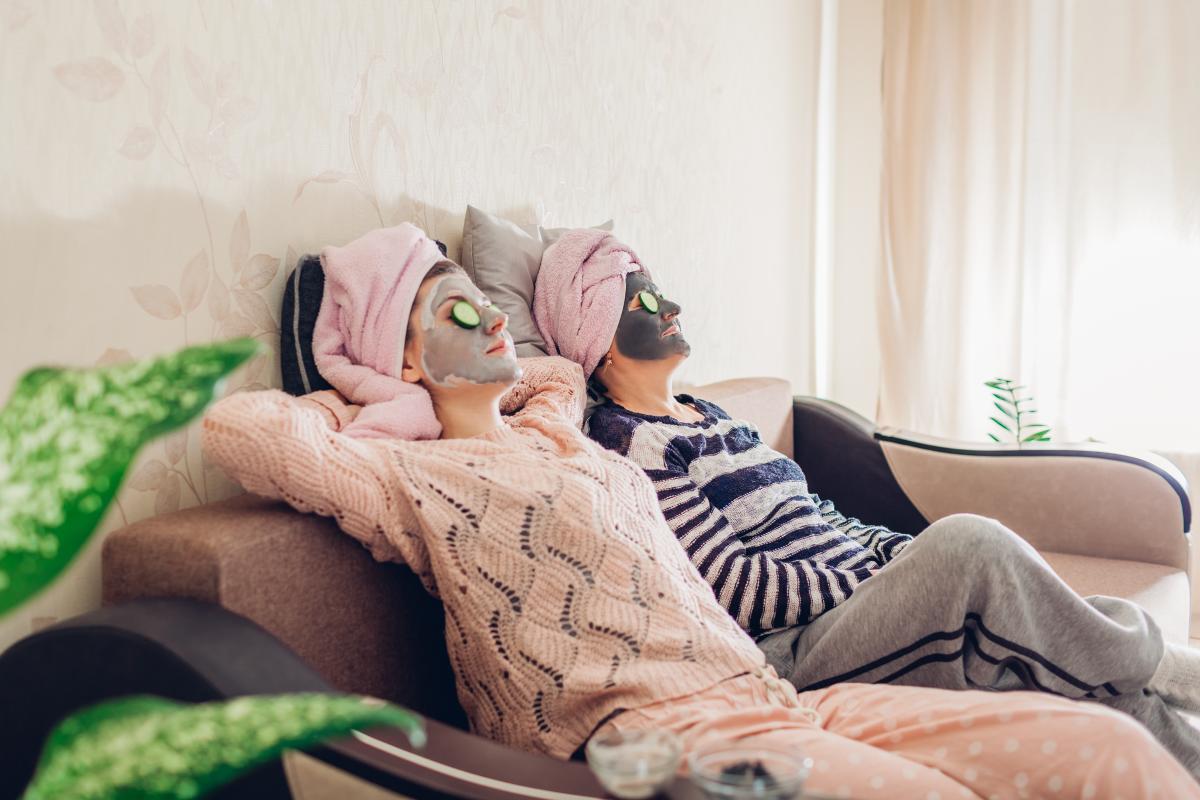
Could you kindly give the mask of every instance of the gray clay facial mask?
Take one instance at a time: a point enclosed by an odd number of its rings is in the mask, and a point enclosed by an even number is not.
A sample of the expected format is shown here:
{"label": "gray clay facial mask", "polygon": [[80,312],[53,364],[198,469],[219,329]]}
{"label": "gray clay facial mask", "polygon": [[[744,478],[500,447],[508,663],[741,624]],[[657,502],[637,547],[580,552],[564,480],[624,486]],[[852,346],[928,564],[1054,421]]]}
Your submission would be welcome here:
{"label": "gray clay facial mask", "polygon": [[[520,377],[521,370],[516,359],[512,338],[507,329],[499,333],[489,333],[503,313],[497,308],[486,303],[478,288],[465,276],[452,273],[437,278],[426,294],[420,314],[423,337],[422,367],[428,379],[439,385],[509,383]],[[478,315],[478,324],[473,327],[465,327],[450,317],[450,311],[456,301],[467,302]],[[474,318],[467,314],[468,321]]]}
{"label": "gray clay facial mask", "polygon": [[[679,305],[662,297],[657,288],[643,272],[633,272],[626,276],[625,302],[615,336],[616,345],[619,352],[629,358],[640,360],[657,360],[679,355],[685,357],[690,354],[690,346],[683,336],[678,316],[681,310]],[[647,292],[652,296],[645,302],[638,296],[643,292]]]}

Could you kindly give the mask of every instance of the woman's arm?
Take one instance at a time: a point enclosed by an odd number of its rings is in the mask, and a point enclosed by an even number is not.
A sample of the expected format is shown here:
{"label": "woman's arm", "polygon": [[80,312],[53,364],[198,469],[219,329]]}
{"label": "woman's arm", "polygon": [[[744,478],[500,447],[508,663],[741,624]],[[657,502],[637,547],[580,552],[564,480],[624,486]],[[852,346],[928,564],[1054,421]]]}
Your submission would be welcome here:
{"label": "woman's arm", "polygon": [[[389,449],[401,444],[351,438],[335,431],[353,419],[355,407],[346,405],[335,392],[323,392],[297,399],[277,390],[237,393],[216,403],[203,418],[202,432],[204,453],[247,490],[269,498],[282,499],[300,511],[335,517],[340,528],[366,546],[377,560],[403,561],[433,590],[427,551],[418,536],[410,533],[419,530],[405,483],[394,479]],[[385,530],[406,532],[389,538]]]}
{"label": "woman's arm", "polygon": [[600,444],[627,457],[641,467],[654,486],[664,518],[695,567],[713,589],[718,601],[752,636],[809,622],[847,598],[853,587],[870,575],[870,569],[836,569],[809,559],[780,560],[746,546],[753,532],[740,534],[689,473],[687,460],[673,445],[669,437],[652,423],[641,422],[626,415],[598,412],[592,418],[589,435]]}
{"label": "woman's arm", "polygon": [[873,526],[864,524],[855,518],[847,518],[838,511],[831,500],[824,500],[812,493],[811,498],[825,522],[831,525],[866,549],[872,552],[881,563],[885,563],[897,556],[912,539],[910,535],[894,532],[884,526],[877,525]]}
{"label": "woman's arm", "polygon": [[815,494],[810,494],[813,503],[821,513],[822,519],[873,553],[884,564],[898,556],[902,550],[912,541],[912,536],[905,534],[899,534],[880,525],[871,525],[865,524],[852,517],[847,517],[835,508],[832,500],[823,500]]}
{"label": "woman's arm", "polygon": [[357,417],[362,407],[348,403],[340,393],[331,389],[311,393],[296,398],[297,405],[301,407],[310,407],[320,412],[329,428],[334,431],[340,431]]}
{"label": "woman's arm", "polygon": [[668,467],[661,470],[645,470],[655,487],[666,520],[696,568],[713,589],[718,600],[746,631],[756,636],[777,629],[808,623],[845,599],[854,586],[869,575],[869,569],[840,570],[809,560],[780,561],[761,553],[750,552],[732,525],[685,470]]}
{"label": "woman's arm", "polygon": [[586,387],[581,366],[567,359],[557,356],[525,358],[519,360],[523,373],[521,379],[500,400],[500,409],[502,413],[511,415],[518,419],[528,416],[551,417],[563,420],[578,428],[582,425],[584,408],[586,403]]}

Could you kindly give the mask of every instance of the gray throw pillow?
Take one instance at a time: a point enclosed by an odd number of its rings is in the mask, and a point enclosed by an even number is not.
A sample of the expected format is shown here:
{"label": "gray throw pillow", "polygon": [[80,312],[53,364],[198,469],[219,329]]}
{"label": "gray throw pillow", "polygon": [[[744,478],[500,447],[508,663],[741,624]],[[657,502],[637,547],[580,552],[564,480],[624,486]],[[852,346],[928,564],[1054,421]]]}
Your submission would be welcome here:
{"label": "gray throw pillow", "polygon": [[[462,241],[461,264],[476,285],[509,316],[509,327],[519,357],[546,355],[545,345],[530,315],[535,283],[545,248],[570,228],[544,228],[535,225],[523,226],[495,216],[472,206],[467,206]],[[614,223],[610,220],[595,228],[611,231]]]}

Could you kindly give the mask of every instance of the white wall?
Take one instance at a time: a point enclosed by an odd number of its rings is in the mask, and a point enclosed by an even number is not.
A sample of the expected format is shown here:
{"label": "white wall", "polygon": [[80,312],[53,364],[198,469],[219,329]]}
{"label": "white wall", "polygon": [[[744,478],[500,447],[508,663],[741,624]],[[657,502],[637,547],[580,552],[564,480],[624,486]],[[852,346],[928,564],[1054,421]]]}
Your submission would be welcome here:
{"label": "white wall", "polygon": [[[275,341],[281,282],[297,255],[408,219],[457,250],[467,202],[525,221],[587,225],[610,217],[685,310],[695,353],[684,378],[695,383],[742,375],[782,375],[808,391],[811,168],[817,13],[814,2],[616,2],[585,0],[443,3],[371,1],[261,3],[50,0],[7,4],[0,20],[0,239],[5,245],[4,291],[0,293],[0,396],[31,365],[50,362],[85,365],[103,358],[142,357],[245,331]],[[150,445],[141,462],[162,461],[165,474],[135,473],[105,527],[233,492],[222,476],[205,468],[194,426],[184,437]],[[98,603],[98,546],[93,546],[55,587],[21,612],[0,621],[0,648],[29,631],[33,617],[69,617]],[[196,258],[209,281],[194,310],[172,314],[183,271]],[[253,366],[233,384],[276,383],[274,359]],[[132,288],[159,285],[166,303],[138,303]],[[232,303],[222,304],[218,284],[235,289]]]}

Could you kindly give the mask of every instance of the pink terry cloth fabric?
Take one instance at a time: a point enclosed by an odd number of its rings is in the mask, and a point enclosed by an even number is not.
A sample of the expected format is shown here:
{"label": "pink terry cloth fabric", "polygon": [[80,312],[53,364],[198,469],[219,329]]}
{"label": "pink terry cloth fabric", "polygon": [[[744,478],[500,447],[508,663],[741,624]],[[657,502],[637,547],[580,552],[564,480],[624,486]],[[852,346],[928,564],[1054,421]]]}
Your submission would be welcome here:
{"label": "pink terry cloth fabric", "polygon": [[324,248],[320,255],[325,274],[325,290],[313,335],[313,354],[320,374],[350,401],[364,407],[343,432],[358,438],[438,439],[441,431],[429,393],[421,386],[403,381],[400,377],[406,329],[411,307],[424,276],[443,257],[433,241],[414,225],[404,223],[394,227],[374,230],[345,246]]}
{"label": "pink terry cloth fabric", "polygon": [[594,229],[579,229],[566,232],[544,252],[536,283],[532,308],[534,321],[551,355],[561,355],[581,365],[586,376],[590,376],[611,345],[622,311],[625,294],[625,277],[629,272],[646,271],[632,250],[609,233]]}

